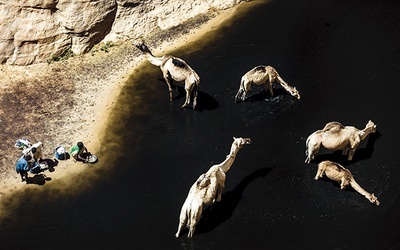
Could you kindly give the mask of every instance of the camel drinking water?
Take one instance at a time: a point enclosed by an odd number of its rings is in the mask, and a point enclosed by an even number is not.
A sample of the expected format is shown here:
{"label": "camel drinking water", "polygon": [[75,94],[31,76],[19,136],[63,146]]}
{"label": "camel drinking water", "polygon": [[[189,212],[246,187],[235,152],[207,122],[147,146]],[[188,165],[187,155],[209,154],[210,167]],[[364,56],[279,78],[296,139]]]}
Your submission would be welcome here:
{"label": "camel drinking water", "polygon": [[314,179],[317,180],[322,177],[325,176],[330,179],[339,183],[340,183],[342,191],[345,188],[350,185],[353,189],[362,195],[370,201],[370,202],[379,206],[380,203],[375,195],[369,193],[362,188],[355,180],[351,172],[339,164],[331,161],[323,161],[318,164],[318,168],[317,173]]}
{"label": "camel drinking water", "polygon": [[214,165],[205,173],[203,173],[191,187],[187,197],[181,209],[179,220],[179,224],[177,232],[174,236],[178,237],[183,227],[185,226],[189,228],[188,238],[192,237],[195,231],[195,227],[199,221],[201,217],[203,209],[203,206],[212,205],[215,201],[219,202],[221,200],[222,192],[225,186],[226,174],[230,169],[234,162],[236,156],[238,152],[243,146],[251,143],[251,138],[233,138],[234,140],[231,147],[230,153],[222,163]]}
{"label": "camel drinking water", "polygon": [[300,100],[300,95],[296,88],[291,86],[283,80],[275,69],[271,66],[265,66],[261,65],[252,69],[245,74],[241,79],[240,87],[235,97],[235,102],[239,101],[237,100],[245,101],[247,93],[250,89],[252,84],[259,86],[260,85],[264,85],[266,89],[270,91],[270,95],[272,96],[274,95],[272,85],[275,80],[288,92],[293,96]]}
{"label": "camel drinking water", "polygon": [[177,82],[184,82],[184,88],[186,92],[186,99],[182,107],[186,107],[190,102],[192,91],[194,96],[193,103],[193,109],[195,109],[197,104],[197,99],[199,88],[200,82],[200,78],[196,72],[183,60],[179,58],[175,57],[171,55],[164,55],[161,57],[155,57],[144,43],[143,41],[135,41],[134,44],[137,48],[143,52],[149,62],[154,65],[160,67],[169,90],[169,98],[171,102],[173,98],[172,87],[173,79]]}
{"label": "camel drinking water", "polygon": [[370,133],[376,133],[376,125],[370,120],[364,129],[360,130],[352,126],[345,126],[338,122],[328,122],[322,130],[318,130],[313,133],[307,138],[306,143],[306,155],[307,157],[305,161],[307,163],[314,159],[314,157],[318,152],[321,146],[333,151],[339,150],[343,150],[343,155],[348,155],[348,160],[351,161],[356,150],[361,141],[365,139]]}

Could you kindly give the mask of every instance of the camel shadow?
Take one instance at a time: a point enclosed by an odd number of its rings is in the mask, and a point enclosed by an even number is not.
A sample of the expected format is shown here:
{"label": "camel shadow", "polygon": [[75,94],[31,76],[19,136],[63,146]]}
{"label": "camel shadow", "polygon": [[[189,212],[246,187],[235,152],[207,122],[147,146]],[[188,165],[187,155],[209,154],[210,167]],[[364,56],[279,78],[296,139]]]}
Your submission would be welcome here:
{"label": "camel shadow", "polygon": [[41,174],[36,174],[32,177],[28,177],[27,180],[27,184],[35,184],[40,186],[45,184],[47,181],[51,181],[52,180],[51,178],[46,176],[46,175],[39,173]]}
{"label": "camel shadow", "polygon": [[317,164],[325,160],[329,160],[335,162],[336,162],[344,166],[347,166],[355,163],[356,162],[366,160],[371,158],[374,151],[374,145],[377,139],[381,137],[383,135],[377,130],[376,132],[369,135],[366,147],[358,149],[356,149],[356,153],[355,151],[352,161],[347,160],[347,156],[342,155],[342,151],[336,151],[332,153],[328,153],[317,155],[315,156],[314,161]]}
{"label": "camel shadow", "polygon": [[264,89],[262,90],[257,94],[252,95],[247,98],[246,97],[246,101],[255,102],[265,101],[269,101],[273,100],[278,97],[286,95],[288,95],[290,94],[281,87],[273,88],[274,96],[271,96],[269,90],[268,91]]}
{"label": "camel shadow", "polygon": [[213,97],[205,92],[199,91],[197,101],[196,111],[212,110],[217,109],[219,105],[218,101]]}
{"label": "camel shadow", "polygon": [[215,204],[206,208],[203,212],[202,217],[196,227],[196,234],[205,233],[211,231],[216,228],[221,224],[231,218],[238,204],[242,198],[242,194],[248,184],[249,184],[257,178],[266,176],[273,168],[263,168],[257,170],[244,178],[232,191],[229,191],[222,194],[221,202],[216,202]]}

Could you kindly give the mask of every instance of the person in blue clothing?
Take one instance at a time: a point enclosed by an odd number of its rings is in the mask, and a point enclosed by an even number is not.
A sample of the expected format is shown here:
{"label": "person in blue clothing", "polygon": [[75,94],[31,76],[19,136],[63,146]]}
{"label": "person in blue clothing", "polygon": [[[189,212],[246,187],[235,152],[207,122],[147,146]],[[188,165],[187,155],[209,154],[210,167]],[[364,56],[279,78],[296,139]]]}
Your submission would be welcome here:
{"label": "person in blue clothing", "polygon": [[24,181],[26,181],[28,184],[28,172],[30,169],[31,162],[30,164],[30,162],[32,158],[31,155],[25,155],[27,156],[23,156],[17,161],[16,166],[16,170],[17,174],[20,174],[22,183]]}

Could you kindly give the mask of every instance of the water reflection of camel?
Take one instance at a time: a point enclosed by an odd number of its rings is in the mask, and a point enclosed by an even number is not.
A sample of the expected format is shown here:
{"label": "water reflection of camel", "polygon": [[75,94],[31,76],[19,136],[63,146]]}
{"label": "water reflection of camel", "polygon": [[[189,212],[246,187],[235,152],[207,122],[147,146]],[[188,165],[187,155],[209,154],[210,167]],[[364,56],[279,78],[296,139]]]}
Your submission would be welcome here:
{"label": "water reflection of camel", "polygon": [[355,180],[351,172],[339,164],[331,161],[323,161],[318,164],[318,169],[316,175],[314,179],[317,180],[325,176],[330,179],[339,183],[340,183],[342,190],[350,185],[353,189],[366,198],[372,203],[379,206],[380,203],[375,195],[368,192],[361,187]]}
{"label": "water reflection of camel", "polygon": [[187,197],[182,207],[179,219],[179,224],[177,232],[174,236],[179,237],[181,231],[184,226],[189,228],[188,238],[192,237],[195,231],[195,228],[201,217],[204,205],[210,205],[215,203],[221,201],[222,192],[225,186],[226,174],[230,169],[234,162],[237,154],[241,148],[251,143],[250,138],[233,138],[234,140],[231,146],[230,152],[222,163],[214,165],[205,173],[200,176],[190,189]]}
{"label": "water reflection of camel", "polygon": [[186,92],[186,99],[182,107],[186,107],[190,102],[192,91],[194,96],[193,103],[193,109],[195,109],[197,102],[197,98],[200,82],[200,78],[196,72],[183,60],[179,58],[175,57],[171,55],[164,55],[161,57],[155,57],[144,43],[142,40],[138,40],[133,43],[137,48],[143,52],[149,62],[154,65],[160,67],[164,78],[168,86],[169,92],[169,97],[172,102],[172,87],[173,81],[180,82],[184,82],[184,88]]}
{"label": "water reflection of camel", "polygon": [[223,194],[222,197],[221,202],[216,203],[212,206],[208,207],[204,210],[202,218],[198,224],[197,230],[198,234],[211,231],[230,218],[235,210],[242,197],[242,194],[247,186],[249,184],[257,178],[266,176],[273,168],[263,168],[257,170],[244,178],[234,189]]}
{"label": "water reflection of camel", "polygon": [[376,133],[376,125],[370,120],[364,129],[360,130],[352,126],[345,126],[338,122],[328,122],[322,130],[318,130],[313,133],[307,138],[306,143],[306,155],[307,157],[305,161],[307,163],[314,159],[315,154],[317,154],[321,146],[332,151],[343,150],[343,155],[347,155],[349,161],[351,161],[356,150],[361,141],[365,139],[370,133]]}
{"label": "water reflection of camel", "polygon": [[296,88],[291,86],[282,79],[278,73],[273,67],[260,65],[252,69],[245,74],[241,79],[240,87],[235,97],[235,102],[239,101],[237,100],[245,101],[247,93],[250,89],[252,84],[257,85],[264,85],[267,91],[269,88],[270,96],[274,96],[272,85],[276,80],[285,90],[298,99],[300,99],[300,95]]}

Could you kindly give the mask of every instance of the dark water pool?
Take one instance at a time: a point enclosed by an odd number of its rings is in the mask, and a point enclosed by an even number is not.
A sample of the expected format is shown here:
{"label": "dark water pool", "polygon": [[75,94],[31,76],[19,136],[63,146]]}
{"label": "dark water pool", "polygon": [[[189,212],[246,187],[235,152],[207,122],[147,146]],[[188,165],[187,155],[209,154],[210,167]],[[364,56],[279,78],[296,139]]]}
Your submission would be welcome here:
{"label": "dark water pool", "polygon": [[[1,248],[12,249],[303,249],[400,249],[400,166],[397,158],[398,142],[397,123],[400,106],[398,94],[400,74],[400,1],[357,1],[277,0],[259,6],[240,16],[217,32],[208,34],[208,39],[177,50],[174,54],[183,58],[197,71],[201,78],[199,111],[179,108],[185,99],[181,96],[169,104],[167,88],[161,79],[160,70],[148,64],[134,73],[123,93],[114,117],[114,123],[105,139],[103,151],[98,153],[101,161],[91,169],[96,175],[77,174],[75,187],[69,192],[56,188],[57,183],[46,184],[37,192],[26,193],[12,213],[1,221],[0,234]],[[222,162],[229,151],[233,136],[252,137],[253,143],[240,151],[232,168],[228,173],[225,190],[220,204],[211,209],[206,209],[192,240],[186,239],[187,230],[177,240],[174,236],[177,228],[180,209],[193,182],[213,164]],[[321,151],[315,162],[305,165],[305,138],[331,120],[362,129],[371,118],[377,124],[378,132],[361,143],[353,161],[349,162],[336,153]],[[234,98],[242,75],[259,64],[272,65],[288,83],[297,87],[302,97],[299,101],[277,88],[277,96],[272,98],[260,88],[252,87],[250,101],[234,104]],[[338,185],[325,180],[313,181],[318,161],[324,159],[335,160],[351,170],[355,178],[362,187],[377,196],[381,203],[378,208],[353,190],[342,191]]]}

